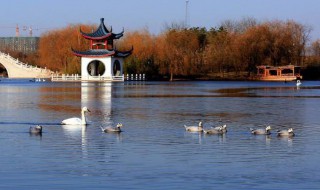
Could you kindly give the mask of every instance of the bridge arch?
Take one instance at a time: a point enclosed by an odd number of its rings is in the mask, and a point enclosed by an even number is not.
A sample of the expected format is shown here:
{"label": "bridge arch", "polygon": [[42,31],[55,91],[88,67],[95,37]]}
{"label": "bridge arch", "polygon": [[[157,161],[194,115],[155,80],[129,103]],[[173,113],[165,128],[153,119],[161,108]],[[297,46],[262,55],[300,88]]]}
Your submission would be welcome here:
{"label": "bridge arch", "polygon": [[8,78],[50,78],[53,72],[47,69],[45,69],[26,64],[19,61],[19,60],[12,57],[8,54],[7,54],[0,52],[0,64],[5,68],[7,72]]}
{"label": "bridge arch", "polygon": [[0,77],[8,77],[8,73],[6,68],[0,63]]}

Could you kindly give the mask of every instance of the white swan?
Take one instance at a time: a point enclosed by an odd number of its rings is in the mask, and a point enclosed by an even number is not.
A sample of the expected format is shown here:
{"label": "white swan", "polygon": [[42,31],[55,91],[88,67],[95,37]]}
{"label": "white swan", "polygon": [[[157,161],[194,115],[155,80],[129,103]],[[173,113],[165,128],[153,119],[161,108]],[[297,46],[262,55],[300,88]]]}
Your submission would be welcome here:
{"label": "white swan", "polygon": [[122,127],[124,126],[120,123],[118,123],[116,127],[105,127],[107,128],[99,127],[101,128],[103,132],[108,133],[118,133],[122,132],[121,127]]}
{"label": "white swan", "polygon": [[251,133],[255,135],[270,135],[271,134],[270,129],[271,131],[271,126],[268,126],[264,129],[251,129]]}
{"label": "white swan", "polygon": [[202,122],[199,122],[198,126],[188,126],[184,125],[186,131],[191,132],[203,132],[203,129]]}
{"label": "white swan", "polygon": [[302,84],[300,80],[297,80],[296,82],[296,86],[300,86]]}
{"label": "white swan", "polygon": [[76,118],[76,117],[63,120],[61,123],[63,125],[85,125],[87,124],[85,114],[86,112],[90,112],[90,111],[87,107],[83,107],[81,112],[81,116],[82,116],[80,120],[80,118]]}

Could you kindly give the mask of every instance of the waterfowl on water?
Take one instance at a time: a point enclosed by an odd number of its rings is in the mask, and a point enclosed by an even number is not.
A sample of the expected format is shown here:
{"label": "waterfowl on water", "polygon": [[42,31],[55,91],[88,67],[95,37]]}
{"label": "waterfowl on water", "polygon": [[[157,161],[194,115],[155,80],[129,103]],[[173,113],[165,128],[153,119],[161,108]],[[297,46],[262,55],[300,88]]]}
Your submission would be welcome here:
{"label": "waterfowl on water", "polygon": [[122,132],[121,128],[124,126],[120,123],[119,123],[115,126],[117,127],[107,127],[105,128],[101,127],[102,131],[106,133],[118,133]]}
{"label": "waterfowl on water", "polygon": [[220,126],[206,130],[204,130],[202,131],[206,134],[224,134],[223,130],[223,126]]}
{"label": "waterfowl on water", "polygon": [[289,128],[288,130],[278,130],[277,133],[278,136],[286,136],[290,137],[295,136],[294,131],[293,133],[293,128]]}
{"label": "waterfowl on water", "polygon": [[296,86],[300,86],[302,84],[300,80],[297,80],[296,82]]}
{"label": "waterfowl on water", "polygon": [[29,129],[29,133],[34,134],[42,134],[42,126],[38,125],[37,125],[33,127],[30,127]]}
{"label": "waterfowl on water", "polygon": [[268,126],[264,129],[250,129],[252,134],[257,135],[270,135],[271,133],[271,126]]}
{"label": "waterfowl on water", "polygon": [[220,130],[220,128],[222,132],[225,133],[227,132],[227,125],[221,125],[223,126],[218,126],[213,128],[213,129]]}
{"label": "waterfowl on water", "polygon": [[86,119],[85,113],[87,112],[91,112],[90,111],[87,107],[83,107],[81,111],[81,120],[80,118],[76,118],[76,117],[63,120],[61,123],[63,125],[85,125],[87,124]]}
{"label": "waterfowl on water", "polygon": [[186,131],[191,132],[203,132],[203,128],[201,120],[198,125],[199,126],[188,126],[184,125]]}

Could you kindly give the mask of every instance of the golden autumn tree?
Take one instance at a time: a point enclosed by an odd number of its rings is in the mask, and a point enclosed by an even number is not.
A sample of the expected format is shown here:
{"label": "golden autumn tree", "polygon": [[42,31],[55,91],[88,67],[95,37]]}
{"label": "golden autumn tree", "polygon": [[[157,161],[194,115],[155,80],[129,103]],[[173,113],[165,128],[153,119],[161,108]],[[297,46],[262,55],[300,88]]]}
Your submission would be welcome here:
{"label": "golden autumn tree", "polygon": [[318,39],[312,43],[310,49],[310,53],[311,55],[316,57],[319,58],[320,58],[320,39]]}
{"label": "golden autumn tree", "polygon": [[131,32],[126,32],[125,36],[116,43],[116,47],[124,50],[129,49],[132,47],[134,48],[132,55],[131,55],[125,59],[125,72],[128,74],[143,74],[147,73],[150,75],[157,74],[158,70],[154,63],[155,47],[155,37],[146,29],[139,30]]}
{"label": "golden autumn tree", "polygon": [[235,42],[233,48],[233,52],[235,52],[236,60],[245,65],[245,69],[249,75],[254,72],[257,65],[271,65],[275,66],[280,65],[295,64],[299,65],[303,57],[303,53],[305,50],[305,45],[307,38],[308,34],[308,30],[304,26],[297,23],[292,23],[292,21],[285,22],[279,21],[272,21],[270,22],[266,22],[259,24],[247,29],[246,31],[238,35],[234,38]]}
{"label": "golden autumn tree", "polygon": [[80,59],[73,55],[71,49],[73,48],[77,49],[82,50],[88,49],[89,45],[88,41],[81,37],[79,30],[81,26],[83,31],[90,30],[94,26],[86,25],[70,25],[65,28],[51,31],[46,33],[41,37],[39,45],[39,59],[40,66],[45,67],[54,71],[58,71],[64,73],[80,73]]}
{"label": "golden autumn tree", "polygon": [[159,71],[159,74],[163,76],[167,75],[169,72],[169,62],[168,51],[166,41],[166,37],[165,33],[161,33],[163,34],[158,35],[155,40],[156,47],[155,56],[155,62],[158,67]]}
{"label": "golden autumn tree", "polygon": [[183,29],[170,29],[159,36],[157,41],[158,55],[157,53],[158,60],[157,64],[159,64],[161,74],[170,74],[170,81],[172,81],[175,74],[176,75],[184,76],[191,75],[197,73],[197,63],[193,62],[195,59],[196,54],[199,49],[199,40],[197,34],[191,30]]}
{"label": "golden autumn tree", "polygon": [[230,70],[230,67],[233,67],[234,62],[233,60],[233,56],[232,43],[234,40],[235,36],[228,32],[222,27],[218,29],[211,28],[208,33],[207,35],[208,40],[208,44],[206,47],[205,55],[206,59],[206,65],[208,72],[218,72],[222,75],[224,71]]}
{"label": "golden autumn tree", "polygon": [[306,75],[304,75],[304,79],[309,80],[319,80],[320,78],[320,39],[318,39],[314,41],[309,48],[309,56],[305,59],[307,67],[303,70],[308,74]]}
{"label": "golden autumn tree", "polygon": [[256,26],[249,29],[243,34],[239,36],[236,40],[235,45],[235,52],[237,52],[237,58],[240,62],[240,63],[244,64],[249,76],[255,69],[257,65],[266,64],[266,57],[269,57],[270,52],[272,44],[272,41],[270,40],[271,36],[268,27],[260,26]]}
{"label": "golden autumn tree", "polygon": [[291,55],[293,60],[293,64],[299,65],[303,65],[306,53],[306,46],[308,41],[310,40],[309,37],[311,31],[311,27],[309,26],[298,23],[292,20],[290,20],[284,23],[285,27],[286,30],[291,32],[292,42],[292,53]]}

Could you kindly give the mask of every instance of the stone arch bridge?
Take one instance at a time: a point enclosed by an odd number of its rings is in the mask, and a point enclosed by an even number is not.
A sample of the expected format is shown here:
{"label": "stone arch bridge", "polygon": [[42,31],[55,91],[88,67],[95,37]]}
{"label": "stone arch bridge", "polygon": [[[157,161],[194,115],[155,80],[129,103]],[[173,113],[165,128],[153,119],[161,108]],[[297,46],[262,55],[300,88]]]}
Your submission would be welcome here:
{"label": "stone arch bridge", "polygon": [[44,69],[34,66],[23,63],[7,54],[0,52],[0,64],[2,64],[5,68],[6,69],[8,74],[8,78],[51,78],[51,76],[53,73],[53,72],[47,69]]}

